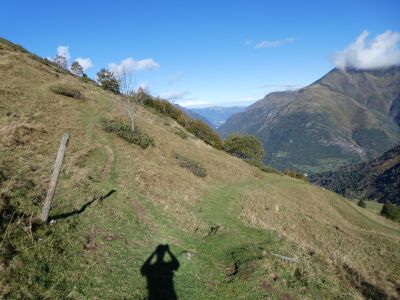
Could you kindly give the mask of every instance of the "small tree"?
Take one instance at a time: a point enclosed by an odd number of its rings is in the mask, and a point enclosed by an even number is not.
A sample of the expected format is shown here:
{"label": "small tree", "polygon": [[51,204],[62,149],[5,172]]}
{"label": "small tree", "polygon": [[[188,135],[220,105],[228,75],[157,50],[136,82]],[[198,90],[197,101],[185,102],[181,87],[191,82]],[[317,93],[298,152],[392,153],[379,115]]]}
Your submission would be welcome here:
{"label": "small tree", "polygon": [[137,105],[143,105],[148,98],[150,97],[147,91],[141,87],[136,91],[131,84],[131,77],[129,73],[123,69],[119,78],[120,90],[125,99],[124,104],[124,110],[131,123],[131,129],[133,133],[135,130],[135,122],[137,111]]}
{"label": "small tree", "polygon": [[223,142],[223,150],[233,155],[243,159],[248,159],[253,160],[260,161],[264,158],[265,154],[263,147],[261,143],[256,136],[245,136],[234,134],[226,138]]}
{"label": "small tree", "polygon": [[83,76],[84,72],[83,74],[83,68],[79,63],[78,61],[74,61],[71,66],[71,69],[72,73],[76,75],[77,76],[81,76],[79,77]]}
{"label": "small tree", "polygon": [[357,204],[359,207],[366,208],[366,202],[362,199],[360,200],[359,200]]}
{"label": "small tree", "polygon": [[120,84],[113,72],[103,68],[97,73],[97,79],[98,83],[102,86],[103,89],[108,90],[116,94],[120,94]]}
{"label": "small tree", "polygon": [[68,68],[68,62],[66,57],[61,55],[57,54],[55,58],[54,59],[54,63],[55,63],[60,67],[66,69]]}
{"label": "small tree", "polygon": [[389,202],[386,202],[383,206],[381,211],[381,215],[385,216],[387,218],[400,222],[400,208],[396,206],[396,205]]}

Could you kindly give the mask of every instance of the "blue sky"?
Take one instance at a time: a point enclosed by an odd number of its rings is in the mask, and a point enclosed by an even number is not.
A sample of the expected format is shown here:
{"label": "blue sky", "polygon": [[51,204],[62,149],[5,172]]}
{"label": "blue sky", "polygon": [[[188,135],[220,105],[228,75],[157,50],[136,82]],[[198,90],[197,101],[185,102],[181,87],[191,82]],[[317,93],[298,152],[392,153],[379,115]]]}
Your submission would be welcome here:
{"label": "blue sky", "polygon": [[[75,58],[90,58],[93,66],[86,71],[92,78],[101,67],[109,68],[111,63],[119,64],[124,60],[132,71],[135,85],[145,85],[153,95],[164,96],[184,105],[227,105],[248,104],[263,97],[268,92],[305,86],[318,79],[334,67],[333,62],[358,61],[359,57],[376,57],[370,52],[358,52],[352,48],[342,53],[344,57],[334,58],[336,53],[345,49],[367,30],[370,36],[364,35],[365,43],[391,29],[386,39],[396,44],[391,54],[377,54],[375,61],[383,60],[391,55],[397,60],[398,36],[393,36],[400,31],[400,1],[232,1],[42,1],[2,1],[0,15],[0,35],[43,57],[55,57],[58,46],[68,46],[71,64]],[[363,66],[372,66],[368,60]]]}

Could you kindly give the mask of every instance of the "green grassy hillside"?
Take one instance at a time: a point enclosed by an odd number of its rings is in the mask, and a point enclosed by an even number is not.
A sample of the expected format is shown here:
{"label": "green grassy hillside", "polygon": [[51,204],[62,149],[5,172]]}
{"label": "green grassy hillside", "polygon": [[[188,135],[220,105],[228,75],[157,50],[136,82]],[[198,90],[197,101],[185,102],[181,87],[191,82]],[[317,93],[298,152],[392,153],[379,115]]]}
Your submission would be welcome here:
{"label": "green grassy hillside", "polygon": [[[186,130],[172,120],[145,107],[138,107],[137,125],[155,140],[155,145],[144,149],[102,129],[100,118],[126,120],[121,108],[121,98],[105,91],[92,82],[86,82],[1,39],[0,52],[0,298],[11,299],[144,299],[147,293],[144,262],[160,244],[167,244],[180,264],[173,279],[173,288],[180,299],[394,299],[399,297],[400,277],[400,225],[379,216],[376,212],[363,209],[333,193],[287,176],[264,173],[239,159],[211,147],[187,132],[187,136],[175,133]],[[40,214],[61,135],[66,132],[71,135],[50,216],[51,224],[40,224],[34,220]],[[207,176],[199,177],[181,167],[176,154],[198,162],[207,170]],[[79,99],[54,93],[61,88],[76,91]],[[152,282],[151,286],[160,286],[160,282]]]}
{"label": "green grassy hillside", "polygon": [[245,112],[236,114],[227,120],[218,130],[223,137],[235,132],[256,135],[264,144],[266,155],[265,162],[282,170],[287,168],[310,173],[326,171],[354,162],[360,162],[373,157],[378,156],[399,143],[400,139],[400,129],[398,125],[400,93],[400,67],[374,71],[365,71],[351,70],[341,71],[336,68],[311,85],[296,91],[272,93],[249,107]]}

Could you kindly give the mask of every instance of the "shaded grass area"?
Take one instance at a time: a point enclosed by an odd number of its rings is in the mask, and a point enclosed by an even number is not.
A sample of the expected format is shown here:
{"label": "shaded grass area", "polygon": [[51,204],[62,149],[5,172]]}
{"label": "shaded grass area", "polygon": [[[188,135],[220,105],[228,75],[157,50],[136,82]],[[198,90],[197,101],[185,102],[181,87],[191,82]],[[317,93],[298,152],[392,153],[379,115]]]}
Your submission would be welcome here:
{"label": "shaded grass area", "polygon": [[74,88],[66,86],[61,85],[51,86],[51,90],[53,93],[68,97],[77,99],[82,100],[84,99],[84,97],[80,91]]}

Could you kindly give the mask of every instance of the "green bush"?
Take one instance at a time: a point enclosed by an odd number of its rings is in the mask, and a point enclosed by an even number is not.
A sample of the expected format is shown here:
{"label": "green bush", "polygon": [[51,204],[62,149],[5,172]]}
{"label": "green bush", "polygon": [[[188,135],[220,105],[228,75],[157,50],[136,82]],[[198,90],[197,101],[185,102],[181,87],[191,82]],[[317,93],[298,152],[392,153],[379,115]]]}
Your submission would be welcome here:
{"label": "green bush", "polygon": [[217,149],[222,149],[222,143],[218,134],[213,131],[209,126],[200,120],[189,120],[186,124],[185,128],[191,133],[213,147]]}
{"label": "green bush", "polygon": [[150,146],[155,146],[154,139],[144,132],[138,128],[132,131],[130,126],[125,123],[120,121],[110,120],[103,118],[100,121],[100,122],[104,130],[115,133],[120,137],[131,143],[138,145],[142,148],[145,149]]}
{"label": "green bush", "polygon": [[178,122],[182,126],[186,128],[186,130],[210,145],[217,149],[222,149],[222,143],[217,133],[205,123],[199,120],[193,120],[188,116],[181,110],[169,102],[158,98],[154,99],[150,96],[148,94],[144,103],[145,105],[154,109],[158,112],[172,118]]}
{"label": "green bush", "polygon": [[157,111],[158,112],[162,114],[172,118],[177,121],[180,125],[185,126],[187,122],[190,118],[181,110],[172,104],[168,101],[157,98],[153,99],[150,95],[147,94],[144,103],[146,106],[151,107]]}
{"label": "green bush", "polygon": [[283,173],[288,176],[298,179],[300,179],[307,182],[309,181],[307,177],[304,175],[302,173],[291,170],[285,170]]}
{"label": "green bush", "polygon": [[190,159],[184,156],[177,154],[175,154],[175,157],[178,161],[180,166],[188,169],[195,175],[200,177],[204,177],[207,176],[207,172],[205,168],[198,162]]}
{"label": "green bush", "polygon": [[120,94],[120,84],[115,75],[112,71],[102,68],[97,74],[97,80],[103,89],[108,90],[114,93],[115,94]]}
{"label": "green bush", "polygon": [[386,202],[383,206],[381,211],[381,215],[386,217],[387,218],[395,221],[400,222],[400,207],[398,207],[394,204],[389,202]]}
{"label": "green bush", "polygon": [[61,85],[57,85],[50,88],[53,93],[81,100],[84,99],[84,98],[80,91],[71,87]]}
{"label": "green bush", "polygon": [[360,200],[359,200],[357,204],[359,207],[366,208],[366,202],[362,199]]}
{"label": "green bush", "polygon": [[260,169],[262,171],[266,173],[272,173],[282,175],[279,171],[275,169],[264,164],[263,162],[255,160],[249,159],[244,159],[244,161],[251,165],[256,167]]}
{"label": "green bush", "polygon": [[250,136],[245,136],[234,134],[229,136],[224,140],[223,145],[223,150],[233,155],[243,159],[248,159],[257,161],[261,161],[264,158],[265,154],[263,147],[261,143],[257,137],[249,135]]}
{"label": "green bush", "polygon": [[85,83],[91,83],[97,85],[96,81],[93,80],[86,75],[88,74],[83,73],[82,77],[79,77],[79,81],[80,80]]}

